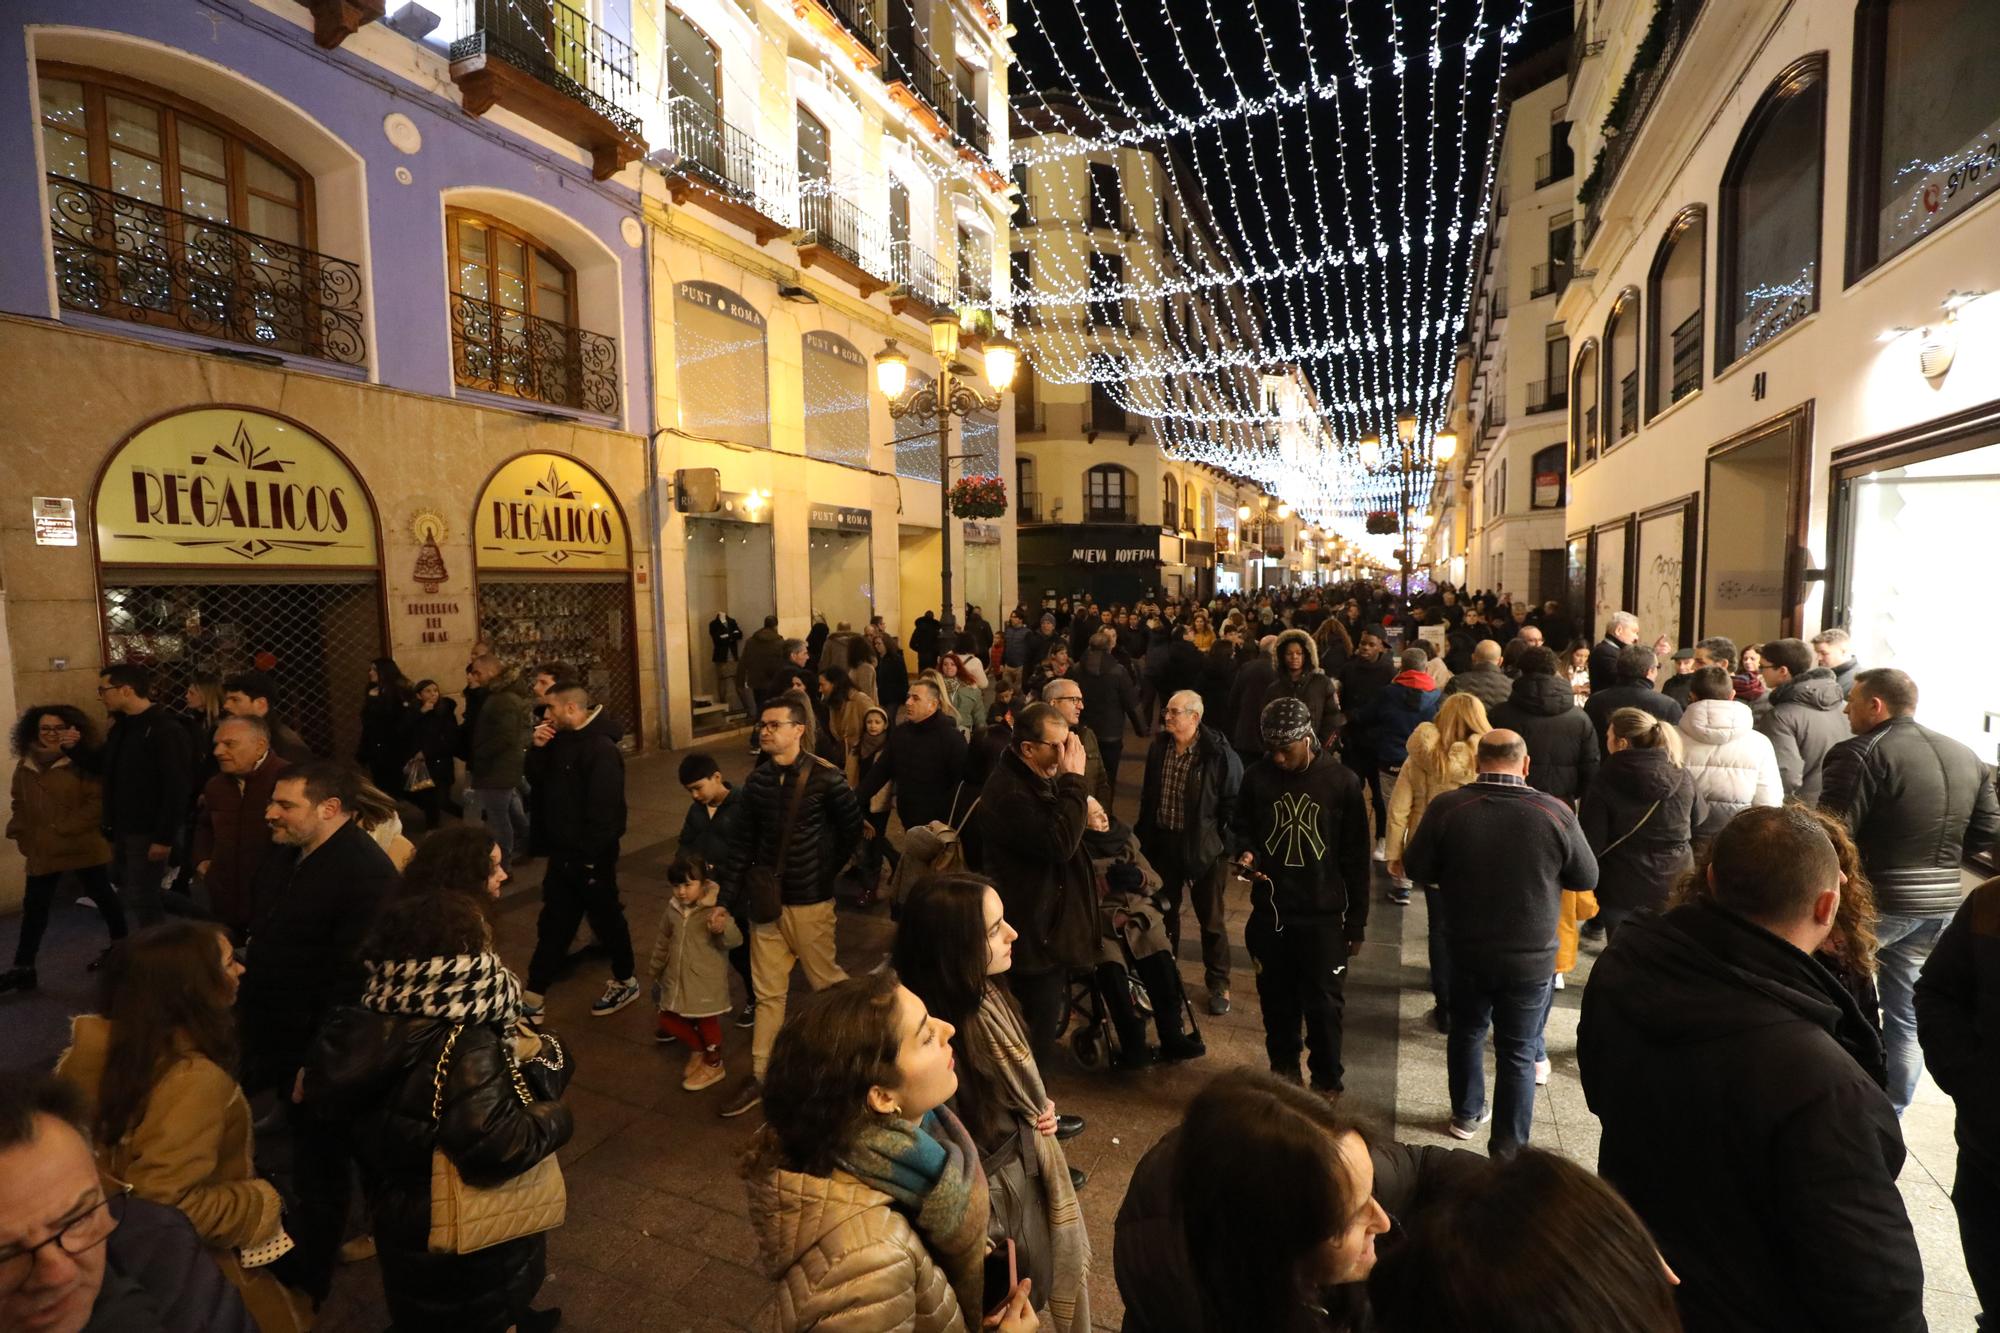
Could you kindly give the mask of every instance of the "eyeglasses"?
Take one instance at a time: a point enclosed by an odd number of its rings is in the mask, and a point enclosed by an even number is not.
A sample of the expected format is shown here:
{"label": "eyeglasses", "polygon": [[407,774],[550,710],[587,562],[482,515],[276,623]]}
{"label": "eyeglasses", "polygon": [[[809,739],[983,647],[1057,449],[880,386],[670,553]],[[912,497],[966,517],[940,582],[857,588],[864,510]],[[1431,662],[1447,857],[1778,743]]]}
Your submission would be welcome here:
{"label": "eyeglasses", "polygon": [[132,1187],[126,1184],[62,1224],[54,1234],[35,1244],[23,1244],[0,1250],[0,1293],[12,1293],[24,1284],[33,1271],[39,1251],[51,1244],[58,1244],[64,1253],[72,1257],[79,1256],[104,1243],[121,1222]]}
{"label": "eyeglasses", "polygon": [[69,729],[67,724],[57,724],[55,725],[39,725],[37,729],[40,734],[46,735],[51,734],[60,734]]}
{"label": "eyeglasses", "polygon": [[756,724],[756,728],[761,731],[800,726],[799,722],[789,719],[778,720],[760,719]]}
{"label": "eyeglasses", "polygon": [[1163,715],[1170,717],[1178,717],[1191,716],[1195,715],[1192,711],[1184,708],[1170,706],[1163,710]]}

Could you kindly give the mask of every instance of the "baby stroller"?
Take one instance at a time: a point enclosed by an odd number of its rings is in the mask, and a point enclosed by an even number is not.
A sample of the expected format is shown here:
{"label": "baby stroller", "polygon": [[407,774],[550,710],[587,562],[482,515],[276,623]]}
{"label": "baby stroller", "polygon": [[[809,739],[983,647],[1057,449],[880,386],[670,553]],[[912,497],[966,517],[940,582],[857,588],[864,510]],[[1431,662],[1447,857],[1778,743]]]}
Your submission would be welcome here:
{"label": "baby stroller", "polygon": [[[1156,896],[1163,883],[1141,854],[1128,829],[1114,823],[1108,830],[1086,834],[1098,890],[1102,940],[1100,960],[1094,968],[1071,975],[1065,1020],[1072,1054],[1085,1069],[1145,1067],[1160,1060],[1179,1061],[1206,1054],[1166,933],[1164,910]],[[1160,1043],[1156,1049],[1146,1039],[1145,1028],[1149,1018],[1157,1028]]]}

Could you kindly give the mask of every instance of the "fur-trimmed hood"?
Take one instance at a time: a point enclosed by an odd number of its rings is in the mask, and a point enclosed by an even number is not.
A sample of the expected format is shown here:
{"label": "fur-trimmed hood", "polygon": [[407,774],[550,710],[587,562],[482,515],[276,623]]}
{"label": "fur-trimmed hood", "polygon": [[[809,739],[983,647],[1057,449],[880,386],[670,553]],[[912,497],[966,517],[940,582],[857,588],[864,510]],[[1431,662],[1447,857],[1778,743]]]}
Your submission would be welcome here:
{"label": "fur-trimmed hood", "polygon": [[1282,676],[1285,672],[1283,657],[1286,646],[1295,642],[1304,646],[1305,675],[1310,675],[1320,670],[1318,645],[1311,634],[1305,630],[1293,628],[1280,632],[1272,651],[1272,659]]}

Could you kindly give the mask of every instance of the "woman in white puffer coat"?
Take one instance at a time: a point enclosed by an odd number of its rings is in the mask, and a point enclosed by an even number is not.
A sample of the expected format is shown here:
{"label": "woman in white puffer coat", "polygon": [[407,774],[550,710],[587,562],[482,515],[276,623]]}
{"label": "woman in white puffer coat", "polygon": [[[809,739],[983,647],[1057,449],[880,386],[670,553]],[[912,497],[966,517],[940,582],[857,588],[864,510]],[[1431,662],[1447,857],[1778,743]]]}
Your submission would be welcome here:
{"label": "woman in white puffer coat", "polygon": [[1705,666],[1693,673],[1690,702],[1678,726],[1684,741],[1685,765],[1708,812],[1705,821],[1692,831],[1696,842],[1712,838],[1741,810],[1754,806],[1780,806],[1785,794],[1773,747],[1768,738],[1754,729],[1754,716],[1749,705],[1736,700],[1729,675],[1723,667]]}

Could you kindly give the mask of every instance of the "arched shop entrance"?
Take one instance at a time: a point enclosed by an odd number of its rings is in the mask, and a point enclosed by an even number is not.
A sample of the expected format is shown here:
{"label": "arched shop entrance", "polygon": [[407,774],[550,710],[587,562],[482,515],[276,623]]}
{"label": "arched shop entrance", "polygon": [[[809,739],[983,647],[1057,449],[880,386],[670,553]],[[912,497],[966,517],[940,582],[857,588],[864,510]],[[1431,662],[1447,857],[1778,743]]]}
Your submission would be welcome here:
{"label": "arched shop entrance", "polygon": [[535,664],[559,660],[577,669],[594,696],[625,728],[624,747],[638,749],[642,737],[628,529],[622,509],[600,476],[570,456],[536,451],[509,459],[490,476],[480,494],[473,521],[479,635],[501,659],[532,673]]}
{"label": "arched shop entrance", "polygon": [[349,464],[331,444],[298,422],[254,409],[220,406],[176,412],[143,426],[116,449],[100,474],[93,498],[93,527],[103,629],[103,661],[141,663],[156,671],[155,699],[176,704],[195,674],[263,670],[276,681],[280,710],[315,753],[344,756],[355,751],[368,665],[386,642],[375,505]]}

